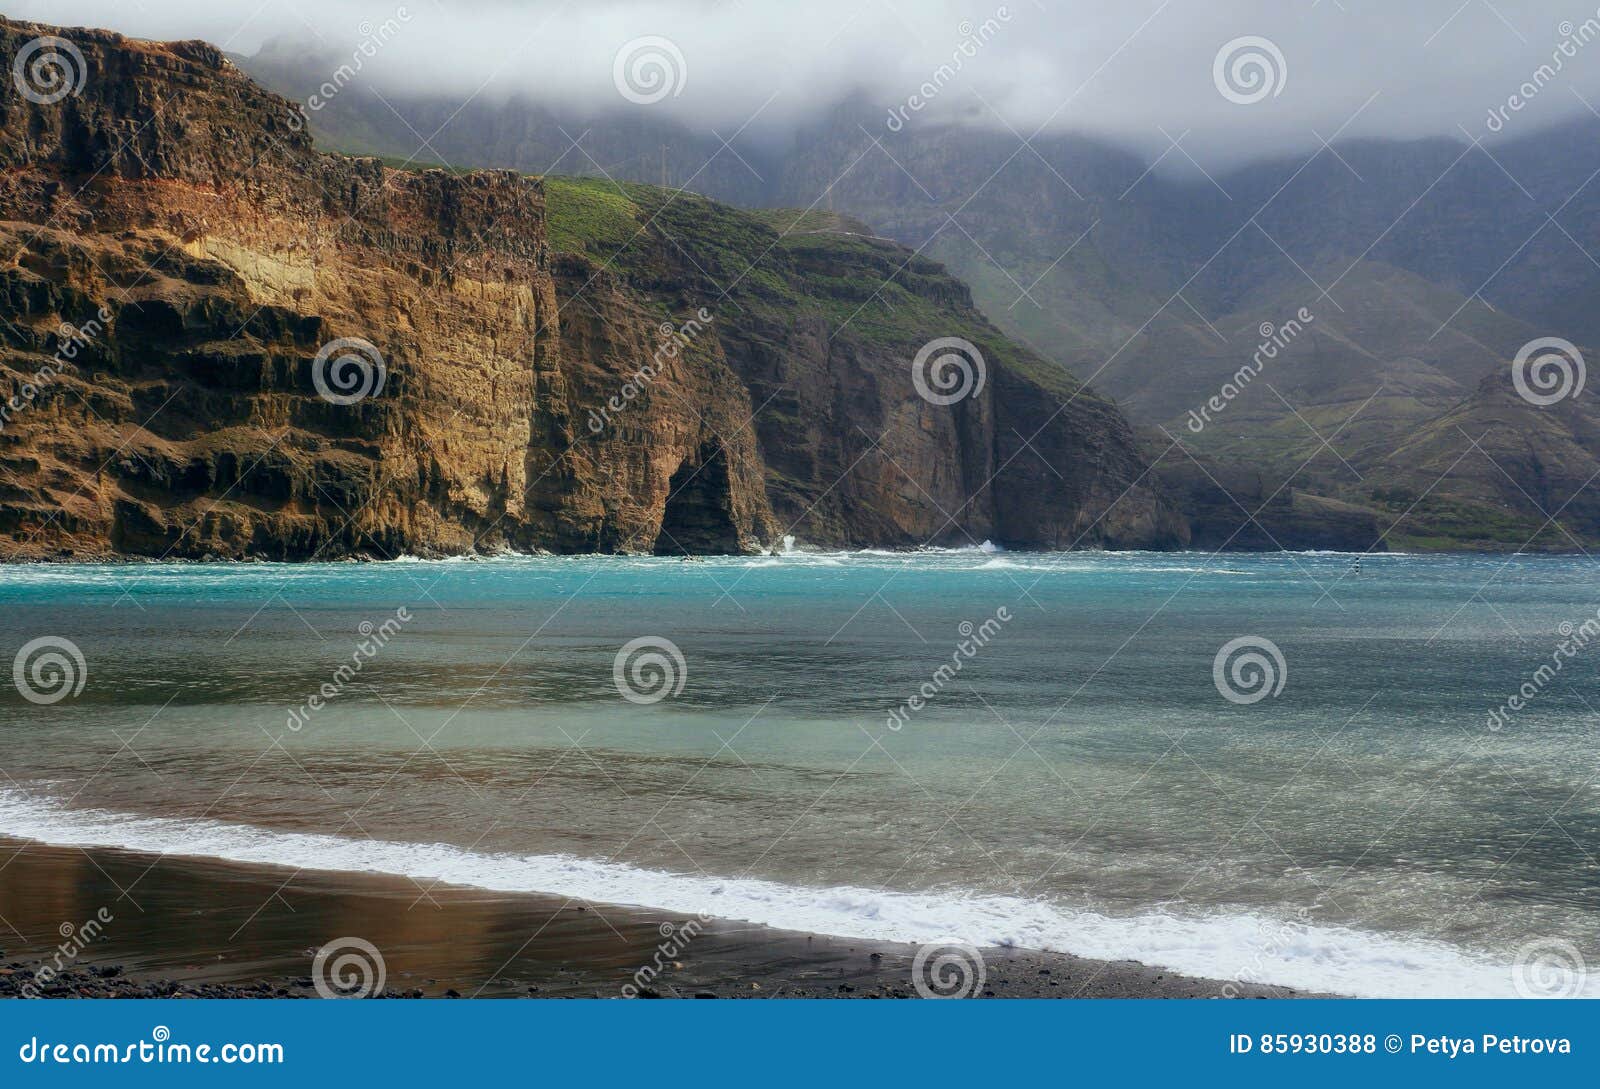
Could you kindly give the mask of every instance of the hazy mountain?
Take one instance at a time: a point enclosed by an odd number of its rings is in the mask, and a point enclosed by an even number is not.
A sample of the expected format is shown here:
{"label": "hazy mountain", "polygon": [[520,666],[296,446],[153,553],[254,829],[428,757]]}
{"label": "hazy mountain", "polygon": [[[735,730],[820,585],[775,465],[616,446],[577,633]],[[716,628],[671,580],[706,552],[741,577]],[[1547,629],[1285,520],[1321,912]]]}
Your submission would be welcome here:
{"label": "hazy mountain", "polygon": [[[1347,504],[1380,522],[1397,514],[1362,488],[1370,472],[1389,471],[1420,431],[1470,450],[1454,427],[1438,429],[1529,341],[1544,336],[1600,345],[1600,211],[1600,120],[1569,123],[1482,148],[1461,140],[1339,141],[1318,152],[1216,172],[1176,147],[1156,167],[1116,145],[1080,136],[1048,134],[1028,142],[1004,130],[912,124],[891,133],[878,106],[857,95],[780,146],[650,120],[647,110],[560,117],[532,102],[381,98],[355,84],[312,116],[325,144],[396,154],[448,161],[662,182],[751,206],[814,207],[845,212],[946,266],[971,286],[974,301],[1004,331],[1121,402],[1160,453],[1170,433],[1220,471],[1284,480],[1286,493]],[[1279,328],[1305,310],[1314,320],[1213,425],[1194,434],[1185,423],[1257,350],[1263,327]],[[1517,528],[1494,528],[1504,502],[1539,517],[1526,495],[1503,496],[1479,479],[1452,479],[1434,492],[1485,504],[1467,537],[1520,546]],[[303,93],[317,66],[279,48],[242,62],[288,94]],[[1440,540],[1423,503],[1388,541]],[[1535,411],[1517,424],[1587,442],[1585,431]],[[1193,467],[1161,466],[1179,491],[1189,490]],[[1464,471],[1453,455],[1439,470]]]}

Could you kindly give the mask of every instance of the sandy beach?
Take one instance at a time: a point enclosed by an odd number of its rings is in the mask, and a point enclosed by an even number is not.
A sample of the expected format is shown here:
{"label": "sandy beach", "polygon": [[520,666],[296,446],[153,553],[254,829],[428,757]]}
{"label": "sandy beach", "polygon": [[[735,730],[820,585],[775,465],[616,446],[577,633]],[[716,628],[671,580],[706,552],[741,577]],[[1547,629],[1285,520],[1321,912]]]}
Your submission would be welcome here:
{"label": "sandy beach", "polygon": [[[312,962],[321,946],[355,936],[382,952],[385,993],[397,997],[714,997],[917,998],[912,978],[916,946],[802,934],[720,920],[677,919],[646,909],[494,893],[358,874],[254,868],[205,860],[0,840],[0,966],[0,997],[17,997],[30,983],[40,996],[316,997]],[[1290,995],[1282,989],[1187,978],[1132,962],[1104,962],[1057,954],[988,948],[978,997],[1245,997]],[[59,958],[62,968],[42,983],[36,973]],[[640,969],[659,963],[659,973],[640,975]]]}

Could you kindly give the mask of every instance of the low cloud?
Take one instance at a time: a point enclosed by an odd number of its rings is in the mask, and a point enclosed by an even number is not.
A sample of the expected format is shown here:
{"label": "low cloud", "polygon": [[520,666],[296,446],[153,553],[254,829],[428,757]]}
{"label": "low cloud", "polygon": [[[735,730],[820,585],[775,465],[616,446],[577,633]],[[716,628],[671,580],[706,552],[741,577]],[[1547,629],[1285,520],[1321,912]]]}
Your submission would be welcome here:
{"label": "low cloud", "polygon": [[1585,4],[1530,0],[1352,0],[1318,4],[1277,0],[1133,0],[1115,5],[1091,1],[816,0],[782,5],[745,0],[572,2],[281,0],[173,0],[140,6],[114,0],[23,0],[12,6],[17,18],[105,26],[145,38],[203,37],[237,53],[288,47],[338,58],[357,48],[373,27],[404,14],[403,26],[363,66],[362,79],[384,95],[440,94],[459,100],[527,95],[560,109],[592,115],[622,110],[650,111],[698,127],[770,136],[814,118],[854,93],[910,126],[956,122],[1005,129],[1086,132],[1159,155],[1173,138],[1207,166],[1296,151],[1335,137],[1516,136],[1600,106],[1600,0]]}

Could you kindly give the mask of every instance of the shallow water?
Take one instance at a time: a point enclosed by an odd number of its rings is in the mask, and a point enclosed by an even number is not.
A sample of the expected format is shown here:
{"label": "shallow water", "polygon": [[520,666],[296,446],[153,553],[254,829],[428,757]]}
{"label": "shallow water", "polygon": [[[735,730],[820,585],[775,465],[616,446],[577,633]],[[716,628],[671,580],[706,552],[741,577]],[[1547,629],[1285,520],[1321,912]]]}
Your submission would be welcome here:
{"label": "shallow water", "polygon": [[[83,690],[42,706],[7,685],[0,698],[0,835],[319,868],[392,872],[474,886],[637,904],[859,937],[1004,943],[1155,963],[1184,972],[1359,994],[1517,994],[1519,952],[1600,960],[1600,822],[1595,739],[1600,644],[1578,649],[1499,730],[1485,723],[1600,603],[1587,558],[1374,556],[1306,555],[1029,555],[974,551],[678,561],[621,557],[312,565],[31,566],[0,569],[0,652],[47,635],[70,640],[83,655]],[[1240,636],[1269,640],[1283,654],[1282,690],[1245,705],[1223,698],[1212,673],[1218,649]],[[615,670],[619,649],[643,636],[671,641],[664,699],[644,704],[623,698]],[[352,673],[352,653],[388,621],[393,635]],[[635,683],[654,696],[649,662]]]}

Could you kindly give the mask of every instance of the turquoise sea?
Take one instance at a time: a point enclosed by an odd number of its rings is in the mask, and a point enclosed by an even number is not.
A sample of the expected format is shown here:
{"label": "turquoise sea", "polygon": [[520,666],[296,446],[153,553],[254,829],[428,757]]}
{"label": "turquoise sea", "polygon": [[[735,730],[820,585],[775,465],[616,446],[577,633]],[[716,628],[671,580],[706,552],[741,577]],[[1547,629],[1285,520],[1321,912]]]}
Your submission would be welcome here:
{"label": "turquoise sea", "polygon": [[369,870],[495,889],[567,895],[865,938],[1005,944],[1144,961],[1192,974],[1368,995],[1517,994],[1553,971],[1600,962],[1600,639],[1587,643],[1600,597],[1592,560],[1560,557],[1001,553],[811,554],[705,560],[604,557],[307,565],[46,565],[0,568],[0,667],[17,656],[0,698],[0,836],[332,870]]}

